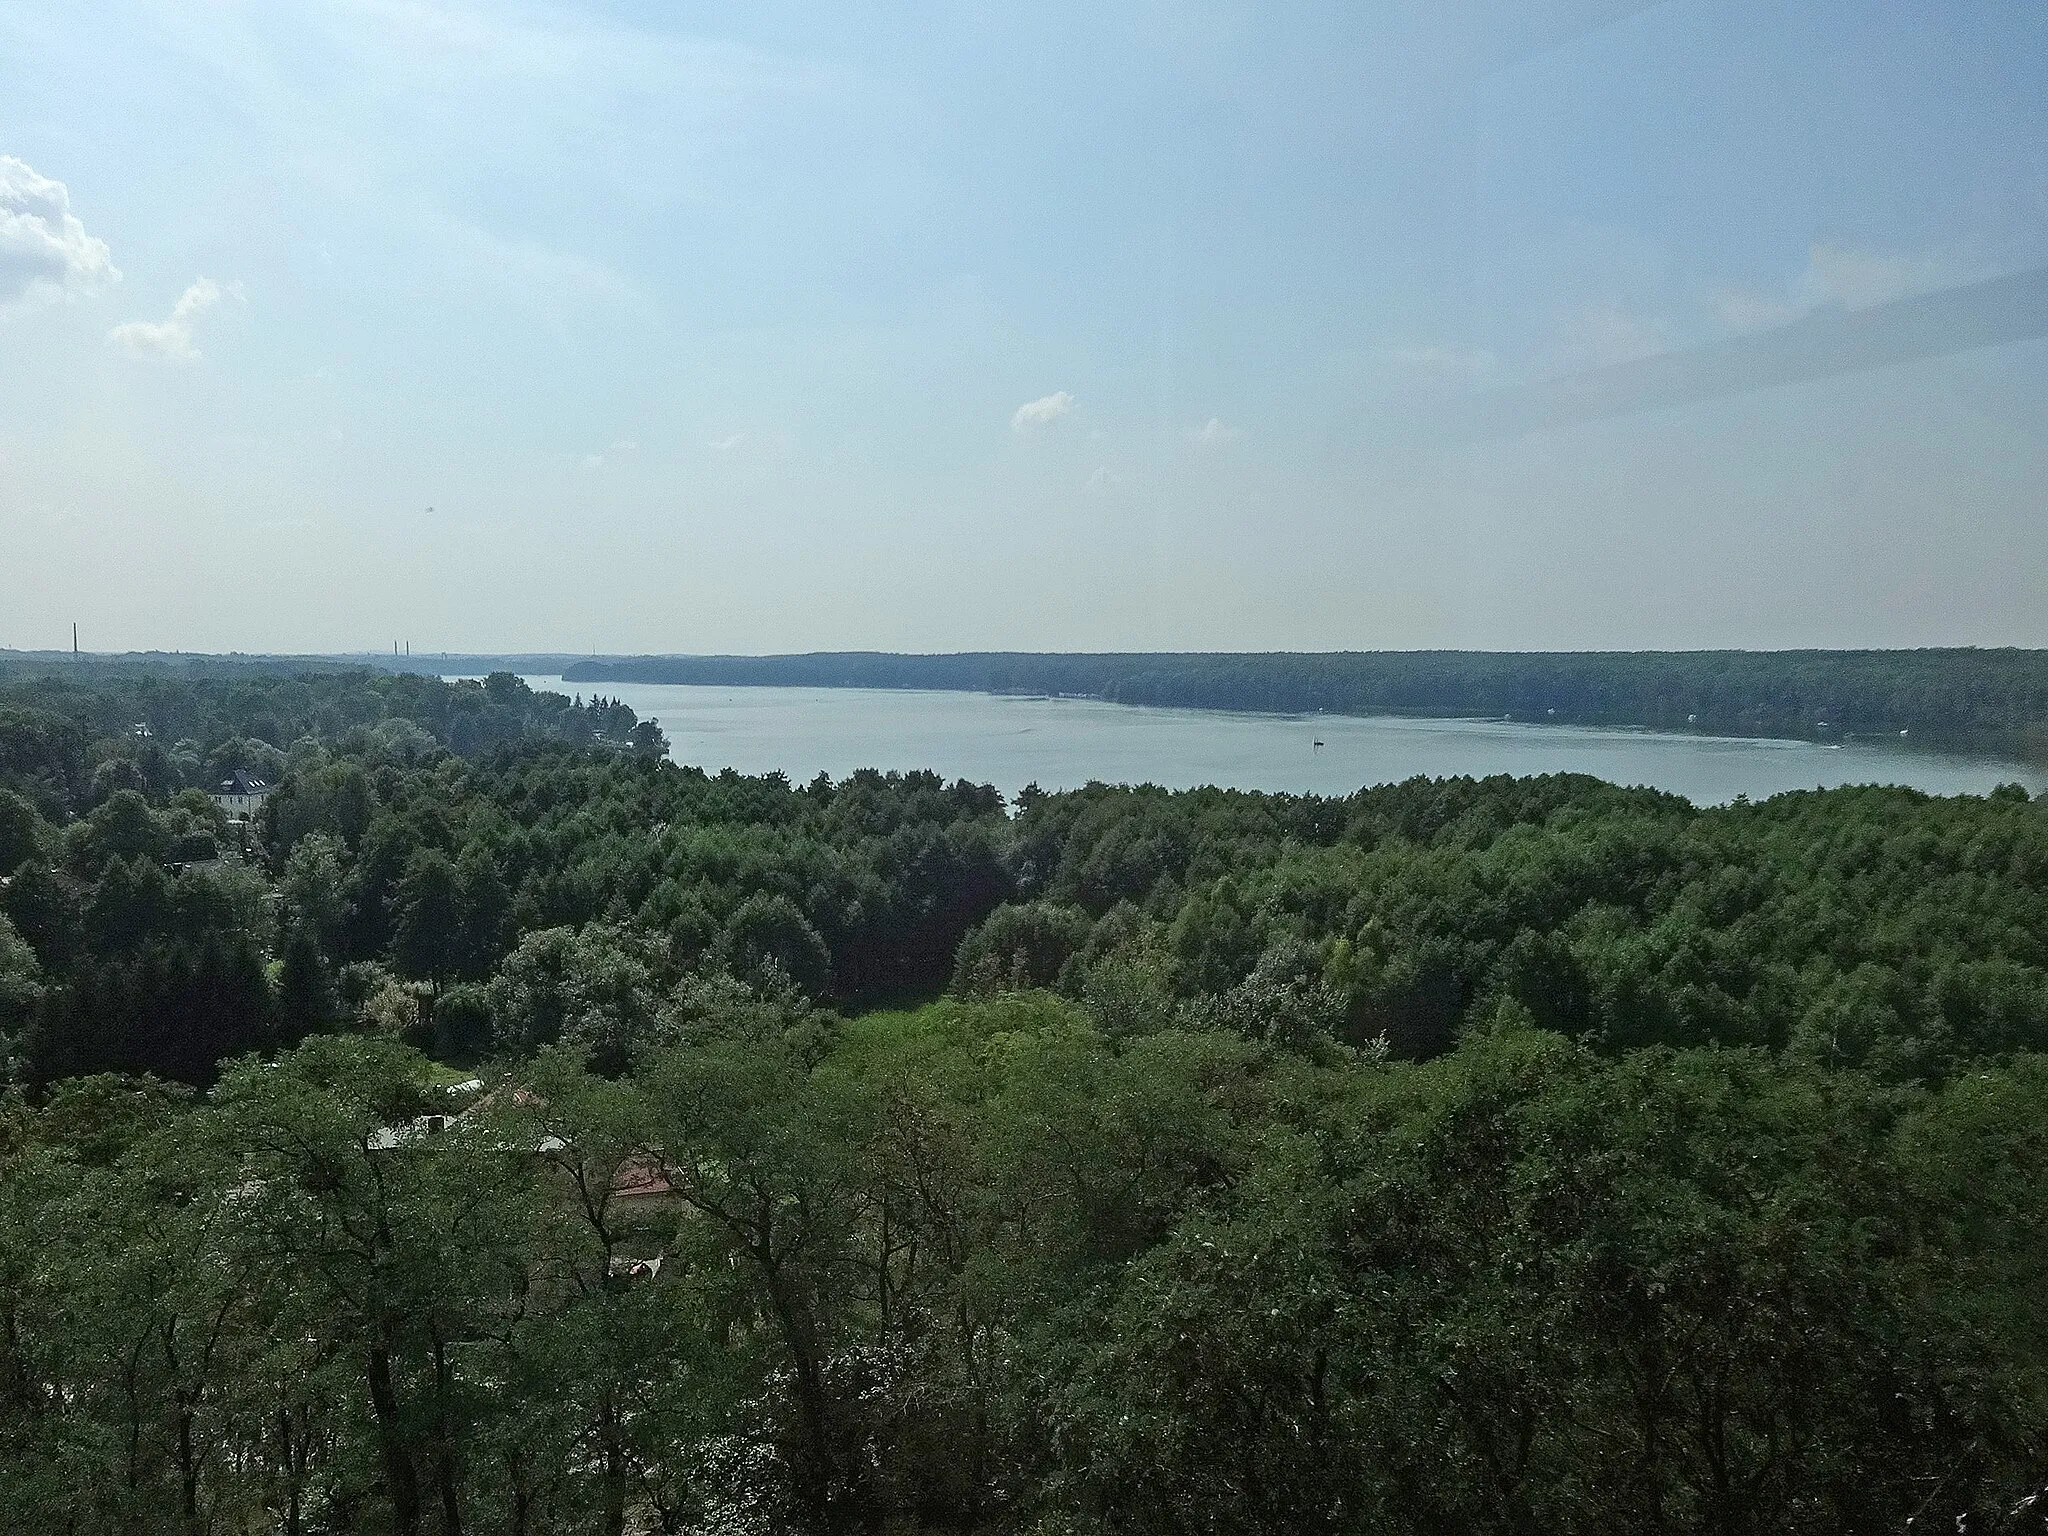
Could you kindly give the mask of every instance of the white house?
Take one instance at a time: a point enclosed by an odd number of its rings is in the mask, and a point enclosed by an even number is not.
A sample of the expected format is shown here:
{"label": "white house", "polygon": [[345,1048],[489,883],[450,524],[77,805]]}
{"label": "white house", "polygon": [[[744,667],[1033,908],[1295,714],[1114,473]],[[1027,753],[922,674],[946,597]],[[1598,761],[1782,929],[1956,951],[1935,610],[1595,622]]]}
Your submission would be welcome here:
{"label": "white house", "polygon": [[265,781],[255,777],[242,770],[238,770],[228,778],[222,781],[211,794],[212,800],[232,819],[246,819],[253,816],[272,792],[272,787]]}

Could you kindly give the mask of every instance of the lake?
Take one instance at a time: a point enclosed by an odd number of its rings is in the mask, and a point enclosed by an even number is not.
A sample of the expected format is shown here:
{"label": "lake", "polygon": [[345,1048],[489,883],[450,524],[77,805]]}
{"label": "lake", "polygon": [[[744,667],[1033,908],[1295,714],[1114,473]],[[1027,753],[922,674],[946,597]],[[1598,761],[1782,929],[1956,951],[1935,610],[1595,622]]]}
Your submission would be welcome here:
{"label": "lake", "polygon": [[[1939,753],[1896,742],[1810,743],[1459,720],[1386,717],[1288,716],[1126,706],[1094,701],[925,691],[619,684],[600,689],[661,722],[677,762],[753,774],[780,771],[800,783],[823,771],[837,780],[860,768],[935,770],[946,778],[992,783],[1009,795],[1031,782],[1052,791],[1095,781],[1339,794],[1408,777],[1573,772],[1673,791],[1703,804],[1848,783],[1906,784],[1938,794],[1979,793],[2013,780],[2038,793],[2048,788],[2048,767],[2005,759]],[[574,694],[593,690],[555,677],[527,677],[534,688]]]}

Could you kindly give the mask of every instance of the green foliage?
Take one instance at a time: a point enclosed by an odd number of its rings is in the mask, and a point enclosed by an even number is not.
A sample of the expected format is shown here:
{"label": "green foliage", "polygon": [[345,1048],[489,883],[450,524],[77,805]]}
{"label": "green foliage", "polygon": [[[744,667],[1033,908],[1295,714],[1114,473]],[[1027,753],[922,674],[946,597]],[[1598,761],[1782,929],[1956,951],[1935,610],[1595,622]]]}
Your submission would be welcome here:
{"label": "green foliage", "polygon": [[294,842],[278,881],[280,898],[295,925],[303,928],[322,946],[331,946],[339,939],[349,915],[340,844],[326,834],[314,833]]}
{"label": "green foliage", "polygon": [[113,1078],[73,1079],[0,1142],[0,1367],[0,1517],[186,1532],[185,1516],[284,1523],[345,1506],[361,1528],[587,1530],[736,1523],[832,1533],[860,1528],[1292,1531],[1816,1531],[1896,1529],[1907,1515],[1988,1526],[2025,1493],[2048,1446],[2048,1360],[2033,1306],[2048,1269],[2034,1194],[2048,1167],[2037,1103],[2048,1078],[2036,1057],[1924,1094],[1724,1048],[1606,1058],[1547,1033],[1505,1025],[1428,1065],[1318,1063],[1226,1033],[1155,1033],[1121,1049],[1045,992],[870,1016],[826,1032],[713,987],[684,1036],[614,1082],[549,1049],[480,1100],[454,1099],[403,1046],[334,1036],[231,1070],[203,1105]]}
{"label": "green foliage", "polygon": [[30,802],[11,790],[0,788],[0,874],[10,873],[25,861],[42,853],[49,837],[48,826]]}
{"label": "green foliage", "polygon": [[291,1041],[329,1028],[341,1020],[341,1003],[330,963],[322,949],[317,931],[305,921],[297,921],[286,931],[277,965],[275,1002],[280,1038]]}
{"label": "green foliage", "polygon": [[41,967],[34,951],[20,935],[4,912],[0,912],[0,1080],[14,1081],[25,1075],[23,1055],[29,1032],[42,1007],[44,996]]}
{"label": "green foliage", "polygon": [[953,986],[959,993],[977,995],[1050,986],[1059,978],[1064,967],[1086,944],[1092,927],[1084,912],[1046,902],[1001,905],[962,942],[954,965]]}
{"label": "green foliage", "polygon": [[460,888],[452,861],[437,848],[421,848],[414,852],[394,893],[395,919],[392,941],[392,958],[401,971],[438,983],[460,962],[464,924]]}
{"label": "green foliage", "polygon": [[774,967],[813,997],[828,988],[832,958],[824,942],[792,901],[777,892],[756,892],[739,903],[709,951],[713,962],[737,976],[751,980],[762,978],[765,968]]}
{"label": "green foliage", "polygon": [[496,1047],[513,1055],[529,1055],[557,1044],[570,1049],[604,1075],[617,1076],[655,1042],[659,1022],[653,958],[631,936],[595,924],[579,932],[566,927],[543,930],[524,937],[480,996],[494,1024]]}
{"label": "green foliage", "polygon": [[543,739],[660,755],[667,747],[658,727],[615,700],[536,693],[514,675],[499,673],[479,684],[286,662],[238,665],[201,661],[182,665],[91,663],[57,669],[0,666],[0,789],[16,790],[50,818],[88,809],[125,790],[164,795],[184,786],[208,790],[239,767],[275,784],[285,772],[316,768],[322,741],[339,744],[371,761],[411,765],[443,749],[468,757],[521,741]]}
{"label": "green foliage", "polygon": [[[0,832],[19,850],[0,907],[0,1529],[165,1533],[978,1532],[1795,1532],[2022,1528],[2048,1469],[2048,1237],[2038,1193],[2048,1179],[2048,816],[2023,794],[1954,799],[1858,788],[1713,809],[1581,778],[1413,781],[1339,799],[1109,788],[1019,798],[921,773],[789,782],[683,769],[620,743],[639,725],[602,699],[581,707],[582,738],[459,754],[389,703],[445,704],[478,731],[542,707],[502,676],[463,693],[353,681],[256,688],[278,718],[214,717],[173,687],[150,697],[193,748],[93,735],[77,715],[0,705]],[[277,739],[320,699],[361,713],[288,747],[283,782],[245,846],[172,764]],[[860,1012],[877,995],[938,996],[924,1007]]]}

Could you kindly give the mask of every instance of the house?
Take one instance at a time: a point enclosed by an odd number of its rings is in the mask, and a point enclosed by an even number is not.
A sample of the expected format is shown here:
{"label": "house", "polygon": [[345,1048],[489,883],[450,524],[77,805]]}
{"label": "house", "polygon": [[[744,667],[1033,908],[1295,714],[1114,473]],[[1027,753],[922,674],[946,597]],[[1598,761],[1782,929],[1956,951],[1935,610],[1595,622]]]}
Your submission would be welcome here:
{"label": "house", "polygon": [[239,769],[220,783],[210,796],[216,805],[232,819],[248,819],[255,815],[272,792],[272,787],[265,781]]}
{"label": "house", "polygon": [[670,1179],[659,1152],[644,1150],[626,1159],[615,1171],[610,1184],[610,1194],[628,1214],[682,1209],[683,1198]]}

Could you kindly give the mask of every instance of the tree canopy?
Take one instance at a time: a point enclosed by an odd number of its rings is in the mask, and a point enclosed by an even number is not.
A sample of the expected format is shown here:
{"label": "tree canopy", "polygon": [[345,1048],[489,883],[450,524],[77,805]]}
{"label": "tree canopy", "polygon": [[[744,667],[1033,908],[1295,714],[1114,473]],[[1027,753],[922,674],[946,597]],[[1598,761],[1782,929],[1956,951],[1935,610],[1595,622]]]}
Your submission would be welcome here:
{"label": "tree canopy", "polygon": [[134,745],[131,681],[81,691],[0,744],[0,1438],[0,1529],[153,1533],[1056,1533],[1728,1533],[2038,1529],[2048,1469],[2048,1234],[2039,1193],[2048,1177],[2048,812],[2016,787],[1978,798],[1856,787],[1711,808],[1581,777],[1419,780],[1328,798],[1106,786],[1019,798],[923,772],[790,782],[683,768],[646,749],[604,702],[544,704],[497,678],[434,705],[524,724],[482,747],[362,674],[307,680],[375,717],[314,724],[286,709],[262,730],[204,678],[167,686],[166,721],[222,710],[189,757],[283,755],[277,790],[244,828]]}

